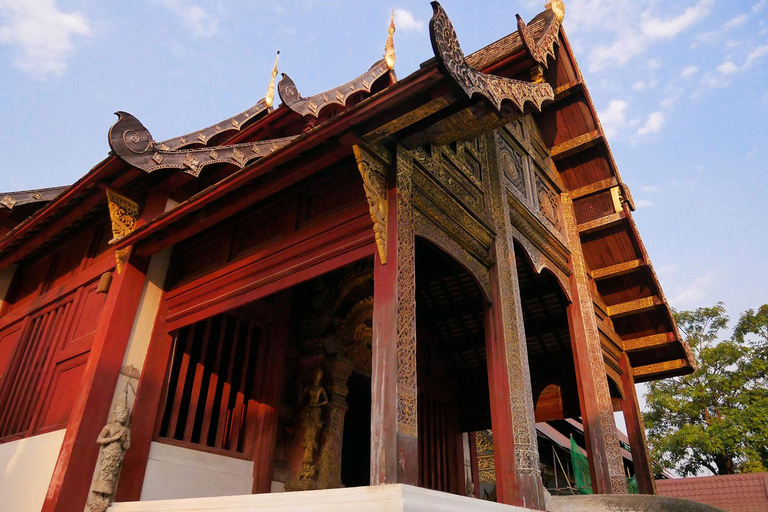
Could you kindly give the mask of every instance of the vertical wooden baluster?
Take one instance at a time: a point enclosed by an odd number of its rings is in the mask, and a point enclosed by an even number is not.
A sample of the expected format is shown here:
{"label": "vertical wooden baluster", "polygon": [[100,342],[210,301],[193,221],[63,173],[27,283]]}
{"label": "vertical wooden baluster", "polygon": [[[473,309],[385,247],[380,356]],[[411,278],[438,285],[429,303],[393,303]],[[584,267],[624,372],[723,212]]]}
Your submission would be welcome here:
{"label": "vertical wooden baluster", "polygon": [[231,381],[233,373],[237,347],[241,325],[240,320],[235,320],[235,328],[232,340],[229,344],[229,361],[226,373],[222,387],[219,417],[219,421],[217,426],[216,441],[215,446],[218,448],[225,448],[226,433],[229,429],[228,420],[230,418],[229,409],[230,394],[232,385]]}
{"label": "vertical wooden baluster", "polygon": [[205,322],[203,337],[200,352],[195,365],[195,373],[190,396],[189,405],[184,432],[183,440],[187,442],[191,442],[199,401],[204,374],[206,369],[205,365],[210,335],[212,319],[208,318]]}
{"label": "vertical wooden baluster", "polygon": [[186,381],[189,370],[190,360],[190,354],[194,340],[197,324],[194,324],[187,329],[183,352],[180,356],[180,362],[179,371],[176,383],[174,398],[172,405],[167,437],[172,439],[176,439],[176,432],[180,414],[181,404],[183,398]]}
{"label": "vertical wooden baluster", "polygon": [[214,362],[211,368],[211,372],[209,380],[202,425],[200,440],[201,444],[210,446],[208,441],[212,418],[214,405],[218,384],[219,376],[221,372],[220,366],[221,366],[223,347],[226,333],[227,317],[222,315],[220,329],[218,337],[214,341],[216,344],[216,353]]}

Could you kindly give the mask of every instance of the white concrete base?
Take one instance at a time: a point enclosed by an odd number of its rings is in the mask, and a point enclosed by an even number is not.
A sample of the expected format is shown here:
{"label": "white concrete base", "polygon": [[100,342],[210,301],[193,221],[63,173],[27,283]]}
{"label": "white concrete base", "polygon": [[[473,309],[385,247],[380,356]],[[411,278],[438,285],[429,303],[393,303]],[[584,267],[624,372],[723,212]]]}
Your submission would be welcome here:
{"label": "white concrete base", "polygon": [[149,457],[140,499],[144,501],[149,500],[162,500],[251,494],[253,482],[253,462],[161,443],[153,442],[150,447]]}
{"label": "white concrete base", "polygon": [[143,502],[114,503],[107,512],[235,512],[239,511],[276,512],[462,512],[470,511],[487,512],[531,512],[526,509],[404,485],[397,484],[354,488],[223,497]]}
{"label": "white concrete base", "polygon": [[11,442],[0,444],[0,510],[18,512],[39,512],[42,507],[65,434],[65,429],[60,430]]}

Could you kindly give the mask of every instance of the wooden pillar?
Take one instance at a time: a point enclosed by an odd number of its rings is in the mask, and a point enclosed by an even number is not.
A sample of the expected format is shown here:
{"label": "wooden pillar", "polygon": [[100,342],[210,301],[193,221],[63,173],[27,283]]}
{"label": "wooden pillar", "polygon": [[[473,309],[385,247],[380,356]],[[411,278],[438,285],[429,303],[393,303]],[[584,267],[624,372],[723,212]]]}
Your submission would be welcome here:
{"label": "wooden pillar", "polygon": [[571,290],[574,301],[568,308],[568,314],[579,396],[593,491],[597,494],[627,493],[626,480],[604,364],[602,349],[591,293],[588,285],[586,269],[571,199],[563,193],[562,200],[565,223],[572,258]]}
{"label": "wooden pillar", "polygon": [[626,353],[622,353],[620,364],[622,371],[622,384],[626,398],[621,402],[630,445],[639,494],[657,494],[655,479],[653,474],[641,412],[638,404],[634,380],[630,363]]}
{"label": "wooden pillar", "polygon": [[42,512],[83,512],[100,448],[95,439],[109,418],[111,401],[119,375],[146,276],[146,261],[134,257],[131,251],[121,273],[115,273],[97,328],[88,361],[85,367],[78,394],[75,400],[63,442],[43,506]]}
{"label": "wooden pillar", "polygon": [[[418,471],[415,299],[415,254],[410,161],[399,150],[395,172],[387,171],[386,190],[386,220],[384,245],[377,236],[378,250],[375,256],[374,275],[372,394],[371,441],[371,485],[394,483],[418,485]],[[364,173],[367,194],[369,187]]]}
{"label": "wooden pillar", "polygon": [[491,254],[496,263],[491,270],[491,303],[486,314],[486,344],[494,450],[498,502],[542,510],[545,506],[540,470],[530,372],[513,240],[511,234],[511,221],[507,192],[501,184],[500,171],[492,172],[492,205],[496,234]]}

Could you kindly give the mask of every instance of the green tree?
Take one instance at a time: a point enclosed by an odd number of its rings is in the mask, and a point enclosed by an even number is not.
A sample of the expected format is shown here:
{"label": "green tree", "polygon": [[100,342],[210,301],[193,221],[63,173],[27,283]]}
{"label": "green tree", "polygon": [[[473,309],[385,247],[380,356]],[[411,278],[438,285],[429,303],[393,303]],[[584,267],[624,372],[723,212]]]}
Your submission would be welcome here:
{"label": "green tree", "polygon": [[683,476],[695,475],[706,468],[714,474],[761,471],[768,465],[768,391],[765,359],[757,356],[761,345],[746,341],[745,336],[768,326],[768,305],[762,307],[764,323],[750,310],[742,316],[732,339],[718,341],[718,334],[727,327],[729,319],[722,302],[712,307],[700,308],[693,311],[673,311],[680,333],[690,345],[699,367],[690,375],[652,382],[646,397],[647,407],[645,419],[655,470],[673,469]]}

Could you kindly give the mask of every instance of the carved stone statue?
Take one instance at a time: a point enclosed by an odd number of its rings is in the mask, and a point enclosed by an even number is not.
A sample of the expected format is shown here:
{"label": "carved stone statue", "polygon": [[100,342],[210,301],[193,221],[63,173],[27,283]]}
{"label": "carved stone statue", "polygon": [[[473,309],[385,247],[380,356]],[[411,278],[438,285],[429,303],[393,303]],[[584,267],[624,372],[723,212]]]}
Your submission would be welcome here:
{"label": "carved stone statue", "polygon": [[138,370],[131,366],[121,369],[121,374],[128,377],[124,391],[120,396],[114,408],[113,420],[103,427],[97,438],[96,442],[102,446],[100,465],[97,480],[93,482],[91,487],[92,495],[87,504],[92,512],[103,512],[109,507],[111,496],[115,493],[117,479],[126,450],[130,447],[131,437],[130,427],[127,425],[130,414],[128,406],[128,390],[133,388],[130,382],[131,379],[138,378]]}
{"label": "carved stone statue", "polygon": [[318,434],[322,428],[323,424],[322,417],[322,407],[328,403],[328,398],[325,390],[321,384],[323,376],[323,371],[319,368],[315,370],[313,383],[305,388],[301,389],[299,397],[299,403],[301,403],[308,397],[306,403],[302,409],[303,442],[304,450],[302,460],[303,466],[298,479],[305,480],[315,477],[316,469],[314,462],[315,451],[318,446],[317,440]]}

